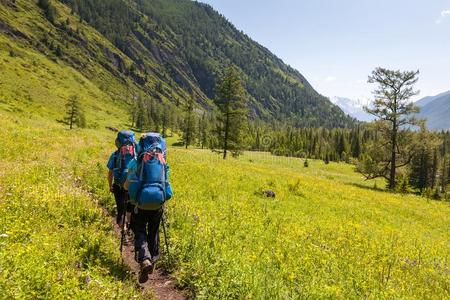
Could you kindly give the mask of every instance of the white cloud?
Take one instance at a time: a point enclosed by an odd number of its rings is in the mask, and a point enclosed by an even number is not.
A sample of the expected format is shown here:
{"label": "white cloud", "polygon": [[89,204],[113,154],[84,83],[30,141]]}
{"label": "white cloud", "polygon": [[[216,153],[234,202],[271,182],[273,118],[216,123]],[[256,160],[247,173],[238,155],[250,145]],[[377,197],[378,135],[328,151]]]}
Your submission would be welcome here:
{"label": "white cloud", "polygon": [[331,82],[336,81],[337,78],[333,76],[329,76],[325,78],[325,82]]}
{"label": "white cloud", "polygon": [[437,24],[443,23],[442,22],[446,17],[450,16],[450,10],[443,10],[440,14],[439,18],[435,21],[436,23]]}
{"label": "white cloud", "polygon": [[450,10],[445,10],[441,12],[441,16],[444,17],[449,16],[450,14]]}

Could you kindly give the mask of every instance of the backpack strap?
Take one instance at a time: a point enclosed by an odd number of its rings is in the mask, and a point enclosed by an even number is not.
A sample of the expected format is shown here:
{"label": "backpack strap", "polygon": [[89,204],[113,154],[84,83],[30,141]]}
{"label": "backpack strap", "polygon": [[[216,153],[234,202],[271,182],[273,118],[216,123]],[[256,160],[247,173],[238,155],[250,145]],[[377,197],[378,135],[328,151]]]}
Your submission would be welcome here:
{"label": "backpack strap", "polygon": [[118,165],[118,161],[120,156],[120,152],[119,149],[115,151],[114,154],[114,170],[120,169],[120,165]]}

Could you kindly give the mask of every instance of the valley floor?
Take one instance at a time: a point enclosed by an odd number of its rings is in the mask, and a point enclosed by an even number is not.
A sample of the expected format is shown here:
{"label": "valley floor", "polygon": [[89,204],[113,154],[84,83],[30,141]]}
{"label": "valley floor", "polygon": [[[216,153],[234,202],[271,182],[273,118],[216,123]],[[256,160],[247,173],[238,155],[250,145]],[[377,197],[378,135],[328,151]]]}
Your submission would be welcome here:
{"label": "valley floor", "polygon": [[[219,299],[351,298],[386,299],[398,298],[441,299],[450,297],[450,206],[448,202],[429,201],[418,196],[393,194],[373,189],[373,183],[364,182],[351,165],[313,161],[305,168],[301,159],[274,157],[264,153],[247,153],[238,159],[221,160],[220,156],[207,150],[187,150],[169,147],[169,159],[175,196],[168,204],[170,247],[173,263],[168,266],[179,286],[186,288],[198,298]],[[114,133],[104,129],[69,130],[55,122],[37,118],[27,118],[0,111],[0,138],[3,142],[0,152],[0,215],[0,289],[4,298],[130,298],[153,297],[136,289],[135,279],[121,263],[118,251],[118,239],[101,207],[113,211],[113,201],[106,187],[106,159],[113,149]],[[271,189],[277,194],[275,199],[263,197],[262,190]]]}

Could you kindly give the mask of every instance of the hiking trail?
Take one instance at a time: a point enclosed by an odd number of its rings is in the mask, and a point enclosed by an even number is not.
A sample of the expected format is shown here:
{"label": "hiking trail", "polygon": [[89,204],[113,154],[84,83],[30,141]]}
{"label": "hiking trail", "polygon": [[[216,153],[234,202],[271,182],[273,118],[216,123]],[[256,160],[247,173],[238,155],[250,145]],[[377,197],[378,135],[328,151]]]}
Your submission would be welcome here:
{"label": "hiking trail", "polygon": [[[123,261],[130,269],[131,274],[135,277],[137,285],[144,291],[149,290],[153,291],[155,298],[163,300],[184,300],[188,299],[185,291],[177,288],[175,280],[166,273],[163,266],[157,265],[157,267],[153,273],[149,275],[149,280],[143,284],[138,284],[138,279],[140,268],[139,264],[134,260],[134,246],[133,241],[129,241],[128,245],[124,245],[122,256]],[[116,235],[120,238],[121,234],[121,229],[115,225],[114,218],[110,217],[113,224]]]}

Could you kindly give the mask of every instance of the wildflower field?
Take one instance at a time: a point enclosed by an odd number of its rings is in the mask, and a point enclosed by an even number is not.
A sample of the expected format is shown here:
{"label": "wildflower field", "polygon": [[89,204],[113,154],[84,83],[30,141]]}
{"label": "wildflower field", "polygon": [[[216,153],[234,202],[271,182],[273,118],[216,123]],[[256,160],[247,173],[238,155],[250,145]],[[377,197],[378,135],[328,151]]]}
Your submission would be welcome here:
{"label": "wildflower field", "polygon": [[[171,232],[178,265],[175,273],[180,282],[194,287],[198,297],[227,299],[340,299],[392,299],[397,298],[442,299],[450,297],[450,203],[428,201],[421,197],[396,195],[373,189],[358,176],[350,165],[333,163],[326,165],[321,161],[311,161],[308,168],[303,167],[303,160],[287,158],[275,158],[263,153],[248,153],[238,160],[222,161],[208,151],[171,149],[172,175],[176,196],[170,206]],[[264,198],[261,191],[266,189],[273,189],[277,195],[275,199]]]}
{"label": "wildflower field", "polygon": [[[364,298],[373,299],[411,298],[424,299],[441,299],[450,297],[450,208],[447,202],[428,201],[421,197],[396,195],[372,189],[373,183],[366,183],[355,173],[351,165],[311,161],[307,169],[300,159],[273,157],[265,153],[247,153],[238,159],[224,160],[207,150],[187,150],[171,147],[169,153],[175,197],[168,205],[171,260],[169,265],[180,285],[189,288],[197,298],[230,299]],[[111,224],[101,207],[113,210],[113,201],[107,190],[104,176],[106,159],[113,146],[114,133],[104,130],[70,130],[43,119],[25,119],[1,112],[1,140],[5,141],[1,149],[0,208],[2,219],[0,226],[0,290],[3,298],[53,298],[58,297],[113,298],[152,297],[140,294],[119,258],[118,241],[112,232]],[[267,188],[276,192],[276,199],[264,198],[261,192]]]}
{"label": "wildflower field", "polygon": [[[450,299],[450,206],[448,202],[432,201],[413,195],[392,194],[374,188],[374,182],[365,182],[349,165],[310,160],[307,169],[301,159],[273,157],[265,153],[246,153],[238,159],[222,160],[219,155],[206,150],[192,149],[186,150],[170,146],[168,155],[175,198],[168,203],[170,256],[163,259],[181,287],[187,288],[198,299]],[[105,163],[114,147],[114,135],[105,126],[127,127],[127,113],[79,74],[60,64],[54,63],[26,48],[14,49],[19,55],[12,58],[3,46],[0,50],[0,194],[0,299],[117,299],[152,298],[151,294],[143,294],[120,260],[118,238],[114,235],[110,219],[103,209],[114,211],[113,200],[107,188]],[[71,130],[55,121],[63,116],[65,99],[71,94],[80,92],[90,126],[86,129]],[[275,199],[263,197],[262,190],[272,189],[277,194]],[[54,78],[64,78],[63,82],[51,81],[40,73],[43,69]],[[8,39],[1,37],[0,45],[14,47]],[[176,137],[169,139],[169,145],[176,143]],[[385,187],[381,181],[376,186]]]}

